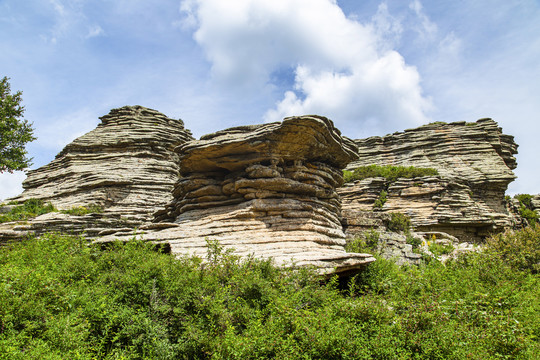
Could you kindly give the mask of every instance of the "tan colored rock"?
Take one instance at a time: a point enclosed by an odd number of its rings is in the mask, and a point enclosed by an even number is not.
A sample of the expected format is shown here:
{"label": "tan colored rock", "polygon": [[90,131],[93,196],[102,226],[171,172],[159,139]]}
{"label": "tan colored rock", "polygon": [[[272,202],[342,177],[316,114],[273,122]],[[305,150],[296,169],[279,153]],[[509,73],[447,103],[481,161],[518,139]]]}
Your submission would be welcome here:
{"label": "tan colored rock", "polygon": [[[172,200],[171,190],[179,175],[179,163],[178,154],[173,151],[175,147],[193,138],[189,130],[185,129],[182,121],[169,118],[157,111],[140,106],[126,106],[112,111],[107,115],[103,116],[97,128],[71,142],[60,152],[52,162],[36,170],[29,171],[23,184],[24,192],[11,200],[22,202],[31,198],[41,199],[54,205],[59,209],[65,210],[82,206],[97,205],[103,207],[103,213],[80,216],[75,216],[59,213],[53,213],[34,219],[27,230],[38,234],[47,231],[64,231],[72,233],[85,232],[88,236],[96,235],[107,228],[129,227],[133,228],[151,220],[154,212],[163,207]],[[0,229],[0,239],[4,236]]]}
{"label": "tan colored rock", "polygon": [[[169,243],[173,254],[207,256],[207,240],[216,240],[227,249],[233,249],[235,254],[265,259],[272,258],[278,266],[316,266],[322,274],[355,271],[375,259],[369,254],[345,253],[345,237],[341,224],[340,201],[335,188],[343,183],[341,168],[357,157],[354,144],[348,139],[343,137],[330,120],[317,116],[284,118],[284,122],[228,129],[179,146],[176,150],[180,157],[180,166],[183,177],[177,182],[173,191],[174,199],[163,211],[156,213],[156,223],[177,224],[163,229],[145,231],[136,234],[144,240]],[[98,241],[110,241],[117,238],[128,239],[132,234],[116,233],[103,237]]]}
{"label": "tan colored rock", "polygon": [[439,176],[425,177],[413,179],[400,179],[391,183],[382,178],[368,179],[347,184],[338,190],[343,200],[343,208],[348,217],[358,218],[363,216],[362,211],[373,211],[373,205],[382,190],[387,192],[387,200],[380,212],[401,212],[410,216],[413,226],[419,231],[442,231],[453,235],[464,241],[478,241],[490,233],[516,225],[514,217],[508,212],[504,197],[508,184],[516,178],[512,171],[516,166],[516,160],[513,155],[517,153],[517,145],[513,142],[513,137],[503,134],[501,129],[492,119],[481,119],[474,123],[459,122],[450,124],[440,123],[431,124],[382,137],[373,137],[362,140],[355,140],[359,150],[360,158],[348,166],[349,170],[362,166],[374,164],[378,165],[411,166],[437,169]]}

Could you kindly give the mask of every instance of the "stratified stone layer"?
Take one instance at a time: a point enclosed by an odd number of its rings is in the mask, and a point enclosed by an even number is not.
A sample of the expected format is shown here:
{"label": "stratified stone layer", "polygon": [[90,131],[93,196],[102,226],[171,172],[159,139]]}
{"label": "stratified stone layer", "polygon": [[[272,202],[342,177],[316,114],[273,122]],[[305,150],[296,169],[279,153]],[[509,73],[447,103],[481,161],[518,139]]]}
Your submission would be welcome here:
{"label": "stratified stone layer", "polygon": [[23,184],[24,192],[13,200],[21,202],[30,198],[42,199],[63,210],[84,206],[95,205],[100,206],[104,209],[103,213],[75,217],[64,214],[54,213],[34,220],[28,225],[22,225],[22,230],[38,233],[45,231],[65,231],[77,233],[84,231],[87,235],[95,235],[111,227],[134,227],[151,220],[154,213],[172,200],[171,190],[179,175],[179,156],[174,151],[175,147],[193,138],[181,120],[171,119],[157,111],[140,106],[127,106],[111,110],[109,114],[101,117],[101,122],[97,128],[78,138],[64,148],[51,163],[36,170],[29,171]]}
{"label": "stratified stone layer", "polygon": [[[207,240],[216,240],[226,248],[234,249],[234,253],[244,256],[251,255],[264,259],[272,258],[279,266],[315,266],[323,273],[354,271],[375,259],[370,255],[344,252],[345,238],[340,219],[340,201],[336,190],[343,182],[341,169],[357,157],[354,143],[341,135],[330,120],[320,116],[287,117],[284,122],[228,129],[179,146],[176,150],[180,157],[181,177],[173,190],[174,200],[162,211],[157,214],[155,227],[167,228],[153,231],[150,226],[140,236],[145,240],[169,242],[172,252],[181,255],[197,255],[205,258],[207,251]],[[122,235],[117,233],[99,240],[107,241]]]}
{"label": "stratified stone layer", "polygon": [[[515,218],[508,212],[505,200],[505,192],[509,183],[515,179],[512,169],[516,167],[517,146],[511,136],[503,134],[496,122],[490,119],[481,119],[474,123],[457,122],[448,124],[442,123],[431,124],[382,137],[373,137],[362,140],[354,140],[358,147],[360,158],[348,166],[349,170],[372,164],[385,165],[411,166],[437,169],[439,176],[410,179],[400,179],[392,183],[382,178],[372,178],[348,184],[338,190],[343,200],[344,215],[349,223],[360,223],[365,211],[372,211],[374,203],[384,189],[388,194],[386,203],[380,211],[389,212],[401,212],[409,215],[415,228],[419,231],[442,231],[453,235],[465,241],[475,241],[480,240],[491,232],[498,231],[515,225]],[[354,231],[356,226],[352,225],[349,230]]]}

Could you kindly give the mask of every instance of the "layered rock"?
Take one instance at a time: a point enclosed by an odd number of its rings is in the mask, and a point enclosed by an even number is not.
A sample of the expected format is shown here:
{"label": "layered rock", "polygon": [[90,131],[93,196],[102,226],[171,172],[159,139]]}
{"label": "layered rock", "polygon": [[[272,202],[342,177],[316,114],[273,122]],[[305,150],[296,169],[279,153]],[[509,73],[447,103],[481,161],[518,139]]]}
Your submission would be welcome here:
{"label": "layered rock", "polygon": [[[157,213],[156,224],[146,227],[145,232],[136,235],[145,240],[169,243],[172,252],[181,255],[198,255],[205,258],[207,251],[207,240],[216,240],[223,246],[242,256],[252,255],[264,259],[272,258],[279,266],[312,265],[324,273],[353,271],[374,260],[369,254],[345,253],[345,236],[342,229],[340,200],[336,190],[343,182],[341,169],[357,157],[356,148],[351,140],[343,137],[330,120],[317,116],[290,117],[278,123],[232,128],[202,137],[199,141],[188,142],[176,148],[180,161],[182,177],[175,185],[173,192],[174,200],[162,211]],[[121,232],[100,239],[106,242],[123,236]]]}
{"label": "layered rock", "polygon": [[84,216],[75,216],[59,213],[52,213],[37,218],[28,224],[16,225],[15,231],[31,233],[40,233],[46,231],[64,231],[77,233],[84,232],[90,236],[98,234],[106,229],[122,227],[133,228],[151,220],[154,213],[172,200],[171,190],[179,175],[179,155],[173,151],[175,147],[193,138],[181,120],[172,119],[154,110],[139,106],[126,106],[112,111],[107,115],[103,116],[97,128],[71,142],[60,152],[52,162],[36,170],[29,171],[23,184],[24,192],[13,200],[21,202],[31,198],[41,199],[54,205],[62,210],[93,205],[103,208],[103,212]]}
{"label": "layered rock", "polygon": [[504,197],[508,184],[516,178],[512,171],[516,166],[517,147],[512,136],[505,135],[495,121],[488,119],[481,119],[474,123],[457,122],[449,124],[435,123],[381,137],[375,137],[354,141],[358,147],[360,158],[348,166],[349,171],[368,164],[410,166],[436,169],[440,175],[410,179],[399,179],[393,183],[383,178],[372,178],[347,184],[338,190],[343,200],[344,215],[351,226],[350,231],[362,230],[362,226],[353,225],[361,223],[366,211],[373,211],[373,206],[383,190],[387,192],[387,200],[379,211],[388,212],[401,212],[410,216],[414,227],[419,231],[442,231],[453,235],[464,241],[478,241],[490,233],[515,225],[514,219],[507,209]]}

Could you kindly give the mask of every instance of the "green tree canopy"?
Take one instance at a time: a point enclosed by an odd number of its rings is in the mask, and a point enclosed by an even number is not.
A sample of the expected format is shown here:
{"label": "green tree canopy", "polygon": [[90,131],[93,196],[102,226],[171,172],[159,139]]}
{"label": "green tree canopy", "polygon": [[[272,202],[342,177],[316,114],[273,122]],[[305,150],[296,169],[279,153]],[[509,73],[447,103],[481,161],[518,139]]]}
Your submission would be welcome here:
{"label": "green tree canopy", "polygon": [[22,99],[22,92],[18,91],[14,94],[10,94],[10,89],[9,78],[5,77],[0,80],[0,173],[7,171],[12,172],[16,170],[22,170],[30,166],[32,159],[27,157],[26,144],[36,139],[33,135],[33,131],[32,124],[22,118],[25,108],[21,105]]}

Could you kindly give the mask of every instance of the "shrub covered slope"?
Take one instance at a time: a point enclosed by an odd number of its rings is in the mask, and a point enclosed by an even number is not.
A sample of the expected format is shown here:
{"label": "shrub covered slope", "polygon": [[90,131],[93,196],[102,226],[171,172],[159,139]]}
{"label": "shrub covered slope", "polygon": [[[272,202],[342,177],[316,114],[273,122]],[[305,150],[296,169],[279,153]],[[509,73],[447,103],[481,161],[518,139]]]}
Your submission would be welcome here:
{"label": "shrub covered slope", "polygon": [[419,267],[398,267],[382,258],[370,265],[367,270],[345,283],[332,279],[323,284],[310,269],[278,270],[271,263],[247,259],[243,261],[222,252],[218,244],[210,243],[209,261],[202,266],[200,259],[174,259],[139,241],[102,248],[88,245],[83,239],[69,236],[49,235],[0,248],[0,359],[347,359],[533,359],[540,351],[540,287],[535,260],[521,261],[520,251],[538,255],[540,226],[518,239],[509,240],[515,233],[492,239],[484,253],[470,254],[443,265],[435,261]]}

